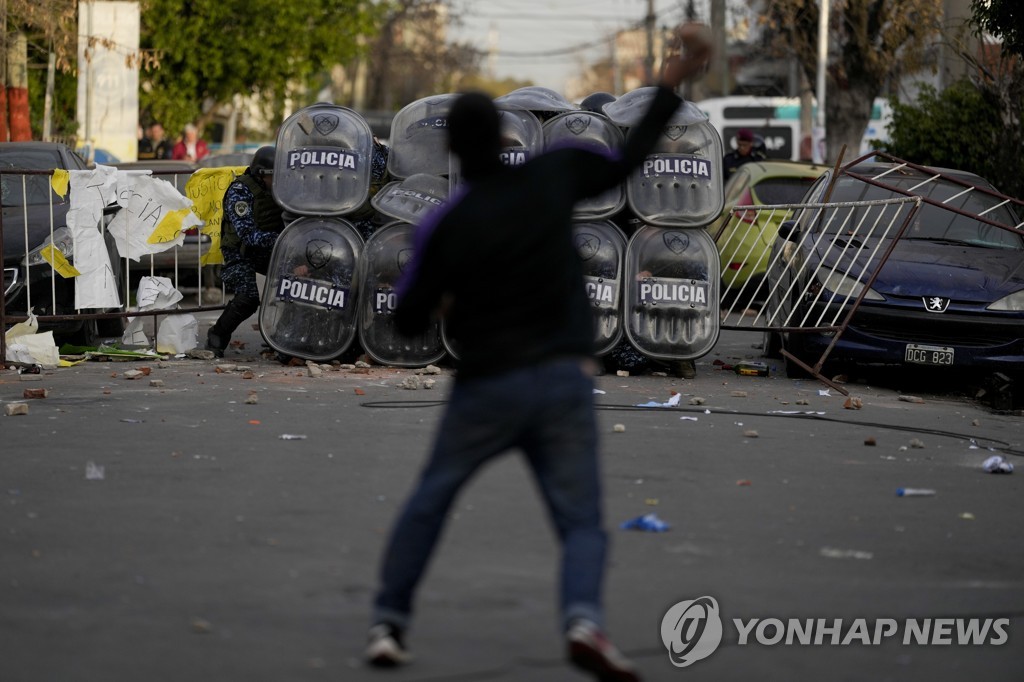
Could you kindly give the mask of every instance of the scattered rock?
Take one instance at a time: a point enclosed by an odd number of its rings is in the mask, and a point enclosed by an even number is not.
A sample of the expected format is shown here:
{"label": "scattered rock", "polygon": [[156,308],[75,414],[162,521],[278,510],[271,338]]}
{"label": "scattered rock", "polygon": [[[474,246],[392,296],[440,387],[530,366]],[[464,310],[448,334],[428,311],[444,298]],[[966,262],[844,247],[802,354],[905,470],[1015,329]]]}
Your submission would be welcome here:
{"label": "scattered rock", "polygon": [[364,361],[360,360],[361,361],[357,361],[354,365],[355,368],[364,369],[368,369],[372,366],[370,364]]}
{"label": "scattered rock", "polygon": [[621,377],[626,377],[630,376],[630,373],[626,370],[617,370],[616,372],[616,376]]}
{"label": "scattered rock", "polygon": [[41,375],[37,374],[32,374],[24,373],[19,376],[19,380],[23,382],[38,382],[42,381]]}
{"label": "scattered rock", "polygon": [[29,411],[28,403],[8,403],[4,405],[5,416],[11,416],[28,415]]}
{"label": "scattered rock", "polygon": [[850,409],[858,410],[863,407],[863,403],[861,398],[854,396],[850,396],[852,397],[848,397],[844,403],[844,409]]}
{"label": "scattered rock", "polygon": [[876,439],[873,437],[867,437],[864,441],[864,445],[867,446],[876,446],[877,444]]}
{"label": "scattered rock", "polygon": [[223,373],[234,372],[238,366],[234,364],[218,364],[215,368],[216,373]]}
{"label": "scattered rock", "polygon": [[796,401],[795,402],[796,405],[800,405],[804,406],[806,405],[810,405],[810,401],[805,398],[801,398]]}
{"label": "scattered rock", "polygon": [[145,375],[141,371],[133,369],[125,372],[123,374],[124,379],[129,380],[134,380]]}
{"label": "scattered rock", "polygon": [[245,404],[249,404],[251,405],[258,404],[259,400],[258,394],[254,391],[250,391],[245,401]]}
{"label": "scattered rock", "polygon": [[195,348],[186,352],[186,357],[194,359],[207,360],[214,360],[216,356],[213,351]]}
{"label": "scattered rock", "polygon": [[613,432],[620,433],[625,432],[626,429],[624,424],[618,423],[620,424],[615,424],[613,427]]}
{"label": "scattered rock", "polygon": [[416,371],[416,374],[423,375],[439,375],[443,372],[440,368],[434,365],[429,365],[425,367]]}
{"label": "scattered rock", "polygon": [[921,449],[925,448],[924,442],[916,438],[911,440],[909,444],[911,448],[917,449]]}
{"label": "scattered rock", "polygon": [[48,389],[44,388],[26,388],[23,392],[23,398],[28,399],[42,399],[48,397]]}
{"label": "scattered rock", "polygon": [[311,363],[307,365],[307,373],[309,377],[321,377],[323,374],[323,370],[316,364]]}
{"label": "scattered rock", "polygon": [[164,387],[164,381],[159,379],[151,379],[149,383],[149,387],[160,388]]}
{"label": "scattered rock", "polygon": [[399,388],[410,390],[418,390],[422,385],[421,379],[418,376],[414,375],[405,378],[399,385]]}
{"label": "scattered rock", "polygon": [[689,403],[691,405],[702,405],[706,403],[706,399],[702,397],[693,396],[695,397],[690,398]]}
{"label": "scattered rock", "polygon": [[250,380],[254,378],[255,376],[253,372],[251,371],[247,371],[242,373],[241,378],[242,376],[242,379]]}
{"label": "scattered rock", "polygon": [[738,486],[752,486],[752,481],[745,479],[741,479],[736,482],[737,487]]}
{"label": "scattered rock", "polygon": [[433,388],[436,382],[434,379],[425,379],[423,382],[423,388],[428,390]]}
{"label": "scattered rock", "polygon": [[743,432],[743,436],[747,438],[758,438],[759,436],[758,432],[752,429],[748,429]]}
{"label": "scattered rock", "polygon": [[918,404],[922,404],[926,402],[921,398],[916,396],[906,395],[900,395],[898,398],[899,401],[913,403]]}
{"label": "scattered rock", "polygon": [[748,392],[739,390],[735,390],[731,392],[731,397],[743,398],[748,396]]}

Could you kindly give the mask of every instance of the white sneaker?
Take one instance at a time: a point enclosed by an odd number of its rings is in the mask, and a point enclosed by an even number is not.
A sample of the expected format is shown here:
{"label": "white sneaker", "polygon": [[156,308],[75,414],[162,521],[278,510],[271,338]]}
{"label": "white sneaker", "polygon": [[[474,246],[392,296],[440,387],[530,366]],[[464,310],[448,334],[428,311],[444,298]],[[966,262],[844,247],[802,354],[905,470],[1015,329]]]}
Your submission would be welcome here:
{"label": "white sneaker", "polygon": [[396,667],[410,663],[413,658],[404,645],[402,639],[402,633],[400,629],[387,623],[378,623],[371,627],[369,631],[367,648],[365,654],[366,661],[371,665],[377,667]]}
{"label": "white sneaker", "polygon": [[611,643],[597,625],[590,621],[579,619],[571,624],[566,635],[570,660],[575,666],[592,674],[601,682],[639,682],[640,678],[631,662]]}

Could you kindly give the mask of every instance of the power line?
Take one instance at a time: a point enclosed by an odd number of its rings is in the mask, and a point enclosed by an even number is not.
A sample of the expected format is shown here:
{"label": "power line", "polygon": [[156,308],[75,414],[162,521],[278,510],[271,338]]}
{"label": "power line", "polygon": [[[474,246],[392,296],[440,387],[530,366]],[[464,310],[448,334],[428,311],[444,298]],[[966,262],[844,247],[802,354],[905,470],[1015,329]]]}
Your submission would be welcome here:
{"label": "power line", "polygon": [[[499,50],[493,53],[496,57],[507,58],[534,58],[567,56],[581,51],[605,46],[614,41],[617,34],[621,32],[640,29],[645,25],[645,19],[640,19],[620,28],[603,38],[562,48],[534,51],[507,51]],[[682,12],[682,8],[672,7],[663,12],[662,21],[672,14]]]}

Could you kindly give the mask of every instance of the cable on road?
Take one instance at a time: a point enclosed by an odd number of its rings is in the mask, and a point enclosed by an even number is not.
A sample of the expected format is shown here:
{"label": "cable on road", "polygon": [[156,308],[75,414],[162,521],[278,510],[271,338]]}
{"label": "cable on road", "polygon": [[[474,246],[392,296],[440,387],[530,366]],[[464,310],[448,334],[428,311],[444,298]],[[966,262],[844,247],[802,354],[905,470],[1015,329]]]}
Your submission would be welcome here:
{"label": "cable on road", "polygon": [[[1016,457],[1024,457],[1024,450],[1015,449],[1007,442],[994,438],[936,429],[884,423],[842,419],[818,414],[756,412],[698,407],[691,408],[669,407],[646,407],[634,405],[598,404],[594,408],[599,411],[626,412],[647,412],[699,414],[716,414],[734,416],[796,419],[832,423],[869,428],[894,430],[921,435],[928,435],[968,441],[982,448],[996,451]],[[402,401],[376,401],[360,403],[360,407],[387,409],[410,409],[439,407],[448,403],[444,400],[427,401],[406,400]],[[990,444],[987,448],[983,443]]]}

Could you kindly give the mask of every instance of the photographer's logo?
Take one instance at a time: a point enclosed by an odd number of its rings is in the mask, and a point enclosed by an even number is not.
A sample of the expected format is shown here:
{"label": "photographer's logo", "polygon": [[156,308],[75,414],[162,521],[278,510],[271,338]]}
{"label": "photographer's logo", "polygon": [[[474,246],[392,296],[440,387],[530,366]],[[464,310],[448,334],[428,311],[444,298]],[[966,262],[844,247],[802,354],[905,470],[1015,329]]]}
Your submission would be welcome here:
{"label": "photographer's logo", "polygon": [[730,639],[739,647],[806,646],[821,647],[878,646],[893,642],[908,646],[1002,646],[1008,643],[1010,619],[1005,617],[972,618],[934,617],[897,619],[884,617],[874,618],[794,618],[764,617],[723,619],[719,611],[719,604],[713,597],[703,596],[696,599],[678,602],[667,610],[661,622],[662,641],[674,666],[683,668],[710,656],[722,642],[725,625],[731,621]]}
{"label": "photographer's logo", "polygon": [[696,599],[680,602],[671,607],[663,618],[661,626],[662,641],[669,652],[670,661],[677,667],[686,667],[707,657],[716,650],[722,639],[723,628],[717,601],[708,595]]}

